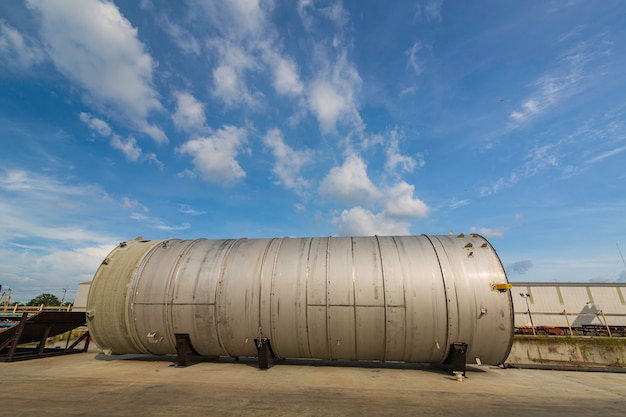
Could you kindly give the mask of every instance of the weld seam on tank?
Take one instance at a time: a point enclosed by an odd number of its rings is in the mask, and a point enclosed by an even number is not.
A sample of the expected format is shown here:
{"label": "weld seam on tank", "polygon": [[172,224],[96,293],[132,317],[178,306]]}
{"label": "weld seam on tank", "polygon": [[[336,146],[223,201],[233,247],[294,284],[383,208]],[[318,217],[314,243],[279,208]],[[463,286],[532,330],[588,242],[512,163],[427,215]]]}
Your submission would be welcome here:
{"label": "weld seam on tank", "polygon": [[435,244],[431,238],[431,236],[425,235],[421,235],[426,237],[430,243],[437,259],[443,285],[445,298],[446,316],[446,339],[443,344],[444,348],[443,355],[441,356],[440,363],[445,361],[449,354],[452,337],[452,332],[453,320],[452,313],[450,310],[451,301],[450,289],[448,285],[448,281],[446,275],[446,271],[444,267],[439,253]]}
{"label": "weld seam on tank", "polygon": [[327,239],[323,239],[326,241],[326,260],[324,281],[325,295],[325,306],[326,328],[325,326],[326,334],[327,356],[331,361],[333,358],[331,346],[330,322],[329,299],[329,294],[328,287],[329,281],[330,253],[330,249],[331,241],[332,237],[328,237]]}
{"label": "weld seam on tank", "polygon": [[220,275],[215,290],[215,307],[214,320],[217,338],[219,346],[226,356],[232,356],[227,350],[223,341],[220,328],[219,312],[221,304],[223,290],[223,285],[224,275],[230,259],[236,247],[240,246],[246,239],[242,238],[234,241],[230,246],[225,257],[224,257],[220,271]]}
{"label": "weld seam on tank", "polygon": [[384,333],[383,340],[383,356],[382,361],[386,363],[387,353],[387,336],[388,338],[387,329],[387,299],[386,286],[385,282],[386,280],[381,248],[380,247],[380,241],[378,235],[374,236],[376,243],[376,245],[380,262],[381,279],[382,283],[383,305],[383,316],[384,324],[383,329]]}
{"label": "weld seam on tank", "polygon": [[307,345],[307,352],[309,356],[312,356],[311,341],[310,335],[309,320],[309,306],[310,308],[309,299],[309,282],[311,266],[311,251],[313,243],[313,238],[307,238],[308,243],[307,256],[305,286],[305,321]]}
{"label": "weld seam on tank", "polygon": [[131,338],[134,344],[141,353],[150,353],[143,342],[139,337],[135,324],[136,320],[135,308],[136,302],[136,297],[138,294],[138,289],[142,279],[143,275],[142,273],[152,257],[158,250],[162,243],[157,243],[145,254],[139,266],[136,268],[131,280],[131,287],[132,291],[126,296],[130,298],[128,305],[128,309],[126,313],[127,317],[126,319],[127,327],[126,331]]}

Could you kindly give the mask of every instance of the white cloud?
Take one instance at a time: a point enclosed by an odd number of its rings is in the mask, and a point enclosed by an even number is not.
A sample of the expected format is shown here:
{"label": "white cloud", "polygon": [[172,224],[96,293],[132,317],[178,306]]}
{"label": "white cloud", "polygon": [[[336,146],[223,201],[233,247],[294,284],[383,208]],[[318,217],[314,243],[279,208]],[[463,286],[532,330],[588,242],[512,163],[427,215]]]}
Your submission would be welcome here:
{"label": "white cloud", "polygon": [[90,113],[82,112],[79,114],[79,118],[90,128],[98,133],[103,137],[107,137],[111,135],[112,131],[109,125],[104,121],[91,115]]}
{"label": "white cloud", "polygon": [[16,29],[8,25],[2,20],[0,20],[0,60],[5,66],[20,69],[24,69],[43,62],[45,58],[45,54],[39,45],[32,39],[23,35]]}
{"label": "white cloud", "polygon": [[110,143],[112,147],[116,149],[121,151],[125,156],[128,161],[134,162],[138,161],[142,153],[142,149],[138,147],[135,139],[132,136],[125,140],[118,135],[114,134],[111,139]]}
{"label": "white cloud", "polygon": [[354,154],[350,154],[346,158],[343,165],[332,168],[329,173],[321,183],[319,191],[324,196],[332,199],[340,203],[351,205],[356,204],[368,204],[380,196],[380,192],[367,175],[367,166],[360,157]]}
{"label": "white cloud", "polygon": [[431,209],[423,201],[413,196],[414,192],[414,186],[402,181],[386,191],[386,199],[385,212],[390,216],[402,218],[413,218],[413,219],[426,217]]}
{"label": "white cloud", "polygon": [[206,181],[222,184],[227,184],[235,182],[245,177],[247,175],[236,160],[240,151],[247,141],[247,133],[246,129],[232,126],[225,126],[217,131],[212,135],[208,137],[201,137],[188,141],[176,150],[183,154],[190,155],[195,169],[202,177]]}
{"label": "white cloud", "polygon": [[185,230],[191,227],[190,223],[186,222],[180,225],[169,225],[165,223],[160,219],[153,217],[148,216],[144,214],[138,213],[132,213],[130,216],[131,219],[145,223],[150,227],[158,230],[170,232],[172,231]]}
{"label": "white cloud", "polygon": [[72,300],[72,294],[77,288],[79,283],[91,280],[101,262],[116,246],[110,242],[108,244],[94,245],[77,243],[70,248],[60,248],[55,245],[45,248],[23,248],[7,246],[0,248],[0,264],[3,270],[0,276],[6,288],[13,288],[12,299],[25,302],[42,292],[54,293],[58,292],[61,298],[62,288],[67,288],[68,294],[65,300]]}
{"label": "white cloud", "polygon": [[78,196],[86,194],[96,194],[101,195],[104,193],[96,187],[90,186],[68,186],[52,178],[24,170],[4,170],[0,176],[0,189],[16,192],[29,193],[37,193],[38,198],[60,196]]}
{"label": "white cloud", "polygon": [[263,138],[263,142],[272,152],[276,160],[273,169],[274,174],[276,174],[282,184],[287,188],[293,188],[300,192],[308,183],[299,173],[302,166],[312,161],[312,152],[308,150],[295,150],[285,143],[281,131],[277,129],[270,129]]}
{"label": "white cloud", "polygon": [[530,97],[524,100],[521,105],[521,109],[511,112],[509,117],[516,123],[522,123],[534,116],[539,115],[551,107],[576,93],[580,88],[580,83],[586,77],[584,69],[585,64],[589,61],[589,57],[583,52],[584,44],[580,44],[573,51],[569,51],[556,62],[555,67],[540,76],[533,86],[535,90]]}
{"label": "white cloud", "polygon": [[155,164],[158,168],[162,170],[164,166],[162,162],[158,160],[156,154],[152,153],[145,154],[138,145],[135,138],[131,137],[124,139],[119,135],[113,132],[109,125],[104,121],[86,112],[81,112],[78,117],[90,128],[99,134],[104,137],[111,137],[109,143],[113,148],[122,152],[127,160],[133,162],[139,162],[148,161]]}
{"label": "white cloud", "polygon": [[470,200],[468,199],[458,200],[455,198],[453,198],[450,203],[449,208],[452,210],[462,207],[470,203]]}
{"label": "white cloud", "polygon": [[277,56],[272,60],[273,64],[274,78],[273,85],[275,89],[279,94],[288,95],[300,95],[303,91],[303,86],[299,78],[297,66],[292,60]]}
{"label": "white cloud", "polygon": [[262,35],[266,24],[266,12],[263,7],[268,8],[272,7],[273,2],[254,0],[233,0],[225,2],[204,1],[199,4],[205,11],[212,24],[222,32],[236,38],[240,38],[252,37]]}
{"label": "white cloud", "polygon": [[407,65],[411,68],[415,75],[420,75],[422,72],[422,65],[418,57],[418,53],[422,50],[423,46],[422,42],[416,41],[412,46],[412,47],[405,52],[408,57],[408,61]]}
{"label": "white cloud", "polygon": [[163,18],[163,26],[172,39],[172,40],[184,53],[196,55],[200,55],[201,51],[201,47],[200,43],[190,32],[166,18]]}
{"label": "white cloud", "polygon": [[471,227],[470,230],[471,233],[475,233],[483,236],[487,238],[491,238],[492,237],[496,238],[500,238],[504,236],[504,232],[506,229],[505,227],[493,228],[479,227],[481,228],[475,227]]}
{"label": "white cloud", "polygon": [[135,200],[128,197],[123,197],[122,201],[122,205],[125,209],[132,210],[140,210],[147,213],[149,210],[146,206],[142,204]]}
{"label": "white cloud", "polygon": [[386,155],[385,170],[388,174],[392,174],[398,171],[403,172],[413,172],[416,166],[423,167],[424,163],[423,157],[418,160],[409,156],[401,154],[399,148],[400,135],[397,129],[393,129],[390,134],[390,137],[387,143],[387,147],[385,151]]}
{"label": "white cloud", "polygon": [[[262,70],[262,59],[258,55],[259,40],[255,38],[250,39],[250,43],[245,42],[240,39],[232,38],[232,32],[230,38],[214,38],[208,41],[207,46],[216,53],[216,65],[212,72],[213,82],[213,95],[220,99],[226,104],[230,106],[243,104],[252,107],[257,106],[262,93],[258,91],[251,91],[246,81],[247,73]],[[258,36],[264,38],[263,33]]]}
{"label": "white cloud", "polygon": [[362,80],[353,65],[348,61],[346,52],[344,50],[333,64],[329,63],[325,59],[321,60],[321,68],[307,93],[307,101],[310,111],[316,116],[322,133],[327,134],[336,133],[338,122],[362,129],[363,123],[358,110],[357,96],[362,84]]}
{"label": "white cloud", "polygon": [[185,204],[178,204],[179,213],[180,212],[187,215],[196,216],[206,214],[207,212],[203,210],[199,210],[197,209],[193,206]]}
{"label": "white cloud", "polygon": [[389,218],[383,213],[376,214],[359,206],[356,206],[348,210],[343,210],[340,216],[333,220],[342,236],[368,236],[379,235],[383,236],[404,235],[410,234],[409,230],[410,224],[406,222]]}
{"label": "white cloud", "polygon": [[71,242],[90,242],[104,245],[112,239],[108,233],[95,232],[76,223],[76,213],[80,213],[86,205],[107,203],[111,200],[106,193],[99,187],[92,185],[69,185],[61,182],[51,177],[24,170],[6,170],[0,172],[0,216],[3,220],[0,224],[0,242],[13,238],[32,238],[50,240],[61,240]]}
{"label": "white cloud", "polygon": [[87,93],[86,100],[101,109],[109,112],[116,118],[128,121],[133,129],[145,133],[158,142],[167,142],[167,138],[161,129],[149,123],[148,118],[151,113],[163,110],[158,95],[152,84],[153,60],[137,37],[137,31],[113,3],[95,0],[72,1],[68,0],[27,0],[28,7],[38,12],[41,22],[41,38],[50,57],[58,70],[68,78],[79,84]]}
{"label": "white cloud", "polygon": [[321,8],[320,13],[331,21],[337,25],[341,27],[347,22],[349,17],[348,12],[344,8],[341,1],[337,1],[326,7]]}
{"label": "white cloud", "polygon": [[175,113],[172,116],[175,126],[180,129],[188,132],[202,129],[205,124],[205,120],[204,105],[187,92],[176,92],[175,95],[177,101]]}
{"label": "white cloud", "polygon": [[534,176],[549,168],[559,166],[559,161],[556,150],[561,145],[562,141],[555,144],[549,144],[541,146],[536,146],[529,150],[524,156],[525,161],[520,168],[516,170],[507,177],[502,177],[495,181],[495,183],[489,186],[483,186],[480,191],[480,196],[486,196],[494,194],[506,189],[510,188],[522,179]]}
{"label": "white cloud", "polygon": [[313,22],[313,18],[309,12],[313,5],[313,0],[298,0],[297,9],[299,15],[303,24],[306,30],[311,30]]}
{"label": "white cloud", "polygon": [[428,21],[441,22],[441,18],[443,5],[443,0],[430,0],[425,2],[417,4],[415,18],[424,17]]}
{"label": "white cloud", "polygon": [[256,99],[250,92],[244,80],[233,66],[221,65],[213,70],[213,91],[214,95],[224,101],[224,103],[230,106],[237,104],[245,103],[250,106],[254,106],[258,104]]}
{"label": "white cloud", "polygon": [[347,107],[345,99],[331,84],[325,81],[319,81],[312,86],[309,97],[309,104],[312,110],[315,114],[319,122],[321,131],[326,134],[331,133],[336,133],[336,122]]}
{"label": "white cloud", "polygon": [[621,146],[605,152],[592,158],[585,162],[588,164],[594,164],[602,161],[607,158],[611,157],[622,152],[626,151],[626,146]]}

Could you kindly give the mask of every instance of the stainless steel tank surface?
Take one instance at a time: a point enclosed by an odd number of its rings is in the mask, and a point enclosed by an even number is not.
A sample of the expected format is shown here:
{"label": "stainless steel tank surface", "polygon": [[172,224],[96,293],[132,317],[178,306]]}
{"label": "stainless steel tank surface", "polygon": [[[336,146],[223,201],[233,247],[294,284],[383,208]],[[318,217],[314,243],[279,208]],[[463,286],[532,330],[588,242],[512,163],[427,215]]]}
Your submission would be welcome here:
{"label": "stainless steel tank surface", "polygon": [[513,310],[510,289],[502,264],[493,248],[483,236],[473,234],[453,236],[444,235],[251,239],[215,240],[134,240],[120,243],[101,264],[92,281],[87,302],[88,328],[94,340],[106,354],[142,353],[159,354],[176,354],[176,334],[186,334],[194,351],[203,356],[258,356],[254,339],[265,338],[271,341],[271,349],[277,358],[302,358],[440,363],[446,361],[454,343],[467,343],[467,359],[488,364],[502,364],[506,358],[513,342]]}

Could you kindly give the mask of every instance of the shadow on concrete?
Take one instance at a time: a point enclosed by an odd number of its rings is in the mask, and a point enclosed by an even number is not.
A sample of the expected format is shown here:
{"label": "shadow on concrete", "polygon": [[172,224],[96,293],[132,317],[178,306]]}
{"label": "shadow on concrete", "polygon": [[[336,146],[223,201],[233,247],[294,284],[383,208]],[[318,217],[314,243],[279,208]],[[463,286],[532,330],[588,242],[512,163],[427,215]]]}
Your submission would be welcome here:
{"label": "shadow on concrete", "polygon": [[[445,365],[438,364],[395,362],[365,361],[333,360],[309,359],[281,359],[273,366],[298,366],[317,367],[340,368],[354,368],[371,369],[375,371],[379,371],[389,369],[397,369],[418,370],[443,375],[450,375],[450,368]],[[177,355],[169,355],[133,354],[111,355],[107,355],[99,353],[95,355],[95,360],[108,361],[130,361],[153,362],[172,362],[171,366],[176,366],[177,362]],[[197,357],[195,363],[227,363],[240,364],[254,368],[258,368],[258,358],[254,357],[241,357],[237,358],[229,357]],[[488,372],[483,368],[491,366],[483,365],[481,367],[470,365],[466,367],[467,377],[471,377],[471,373],[483,373]],[[258,370],[262,371],[271,372],[271,368],[268,370]]]}

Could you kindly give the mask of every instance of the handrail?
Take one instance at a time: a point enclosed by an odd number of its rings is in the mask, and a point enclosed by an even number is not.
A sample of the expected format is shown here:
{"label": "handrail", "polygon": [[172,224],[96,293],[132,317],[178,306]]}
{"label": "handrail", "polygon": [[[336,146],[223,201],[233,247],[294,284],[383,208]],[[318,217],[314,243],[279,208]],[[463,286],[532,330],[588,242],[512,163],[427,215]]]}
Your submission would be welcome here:
{"label": "handrail", "polygon": [[5,303],[0,312],[9,313],[24,313],[22,312],[34,313],[44,311],[62,311],[67,312],[72,311],[73,304],[69,304],[65,306],[47,306],[43,304],[36,306],[28,306],[20,305],[17,302],[15,305],[11,306]]}

